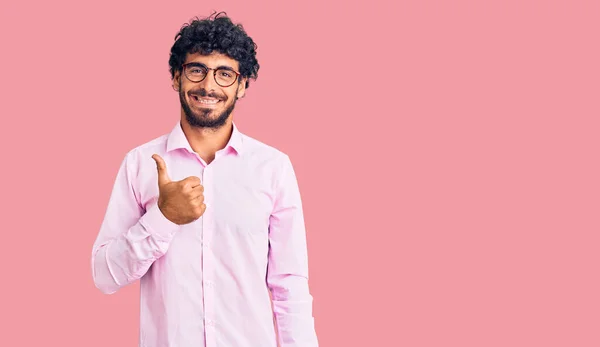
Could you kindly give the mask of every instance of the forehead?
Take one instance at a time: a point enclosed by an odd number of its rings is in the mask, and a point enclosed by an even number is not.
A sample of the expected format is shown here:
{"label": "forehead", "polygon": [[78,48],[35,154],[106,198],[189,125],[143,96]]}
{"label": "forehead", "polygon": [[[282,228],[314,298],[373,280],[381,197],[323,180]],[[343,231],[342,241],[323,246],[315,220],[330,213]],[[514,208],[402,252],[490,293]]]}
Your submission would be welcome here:
{"label": "forehead", "polygon": [[208,55],[203,55],[199,53],[188,53],[186,57],[185,63],[196,62],[201,63],[209,67],[214,68],[220,66],[227,66],[237,70],[239,69],[239,64],[236,60],[231,58],[224,54],[216,52],[214,52]]}

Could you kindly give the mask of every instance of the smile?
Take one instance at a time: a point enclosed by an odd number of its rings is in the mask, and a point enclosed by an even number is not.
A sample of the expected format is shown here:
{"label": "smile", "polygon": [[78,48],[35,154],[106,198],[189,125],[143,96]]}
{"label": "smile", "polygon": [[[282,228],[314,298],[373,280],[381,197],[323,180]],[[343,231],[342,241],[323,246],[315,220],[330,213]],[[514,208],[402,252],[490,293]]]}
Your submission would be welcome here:
{"label": "smile", "polygon": [[209,106],[215,105],[221,101],[218,99],[213,98],[209,98],[201,97],[197,95],[192,95],[192,99],[202,105]]}

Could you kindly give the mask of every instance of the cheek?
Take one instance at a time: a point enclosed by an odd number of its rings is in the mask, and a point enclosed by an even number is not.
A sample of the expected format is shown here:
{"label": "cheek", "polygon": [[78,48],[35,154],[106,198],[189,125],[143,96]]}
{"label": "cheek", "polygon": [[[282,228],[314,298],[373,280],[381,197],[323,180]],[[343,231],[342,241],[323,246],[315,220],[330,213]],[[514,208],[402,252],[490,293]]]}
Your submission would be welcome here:
{"label": "cheek", "polygon": [[228,104],[235,100],[236,96],[236,92],[234,91],[229,91],[225,93],[225,94],[227,98],[227,102]]}

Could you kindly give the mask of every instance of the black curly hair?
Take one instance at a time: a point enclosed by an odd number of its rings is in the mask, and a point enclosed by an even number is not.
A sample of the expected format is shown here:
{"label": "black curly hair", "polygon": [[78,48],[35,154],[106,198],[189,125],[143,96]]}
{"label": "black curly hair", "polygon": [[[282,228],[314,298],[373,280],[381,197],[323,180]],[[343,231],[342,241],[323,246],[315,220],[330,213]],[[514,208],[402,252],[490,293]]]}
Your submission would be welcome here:
{"label": "black curly hair", "polygon": [[239,62],[240,77],[247,77],[246,84],[246,88],[248,88],[250,79],[256,80],[259,68],[258,62],[256,58],[256,52],[257,46],[252,39],[246,33],[241,24],[234,24],[225,12],[213,12],[209,17],[202,19],[196,17],[189,23],[184,24],[179,32],[175,37],[175,42],[171,49],[169,62],[171,78],[174,78],[176,72],[181,70],[187,54],[199,53],[205,55],[210,54],[214,51],[223,54]]}

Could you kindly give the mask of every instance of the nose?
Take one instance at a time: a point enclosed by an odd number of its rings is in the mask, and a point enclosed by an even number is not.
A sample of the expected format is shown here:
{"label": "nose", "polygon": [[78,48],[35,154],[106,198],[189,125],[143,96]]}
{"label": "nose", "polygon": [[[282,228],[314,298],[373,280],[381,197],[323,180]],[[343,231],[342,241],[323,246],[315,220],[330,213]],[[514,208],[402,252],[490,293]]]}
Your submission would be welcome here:
{"label": "nose", "polygon": [[215,79],[215,73],[213,69],[209,69],[211,70],[208,70],[207,75],[204,79],[204,80],[200,82],[201,86],[207,91],[211,91],[215,90],[218,86]]}

